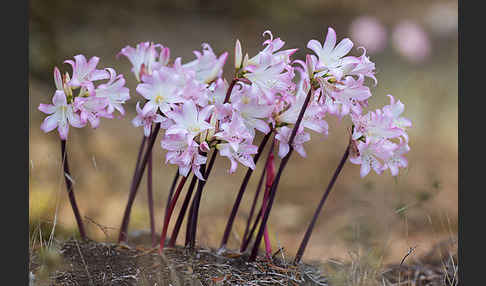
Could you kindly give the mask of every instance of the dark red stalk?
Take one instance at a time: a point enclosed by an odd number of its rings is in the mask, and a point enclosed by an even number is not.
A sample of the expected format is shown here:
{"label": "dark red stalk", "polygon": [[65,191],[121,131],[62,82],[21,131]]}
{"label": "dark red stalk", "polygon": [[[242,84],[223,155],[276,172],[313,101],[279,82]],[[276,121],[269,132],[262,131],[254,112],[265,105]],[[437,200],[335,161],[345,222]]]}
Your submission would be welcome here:
{"label": "dark red stalk", "polygon": [[349,155],[350,145],[348,144],[345,151],[343,156],[325,192],[314,214],[310,224],[307,229],[304,237],[299,247],[298,251],[294,260],[294,264],[299,263],[303,255],[318,217],[326,200],[344,165]]}
{"label": "dark red stalk", "polygon": [[152,177],[152,165],[153,155],[152,151],[150,151],[149,160],[148,158],[147,181],[147,185],[148,203],[149,207],[150,227],[152,243],[152,247],[155,247],[157,242],[156,243],[155,230],[154,210],[153,199]]}
{"label": "dark red stalk", "polygon": [[130,216],[131,210],[138,188],[140,184],[143,173],[147,164],[148,159],[154,144],[157,136],[160,129],[160,123],[157,123],[149,139],[149,142],[146,150],[144,154],[143,159],[136,171],[130,191],[129,196],[120,229],[118,241],[119,243],[123,242],[127,243],[127,232]]}
{"label": "dark red stalk", "polygon": [[[252,233],[251,233],[250,237],[248,232],[250,228],[250,224],[253,217],[254,212],[258,198],[260,192],[262,187],[266,172],[266,168],[263,168],[261,176],[259,180],[252,204],[247,222],[244,233],[241,246],[240,248],[240,252],[244,252],[245,251],[250,239],[252,235]],[[261,207],[256,218],[256,220],[258,220],[261,214]]]}
{"label": "dark red stalk", "polygon": [[250,231],[246,240],[245,242],[244,240],[244,244],[240,250],[241,253],[245,252],[247,248],[253,237],[253,235],[259,222],[261,218],[263,204],[260,208],[258,213],[252,226],[251,231]]}
{"label": "dark red stalk", "polygon": [[191,199],[192,194],[197,181],[197,177],[193,174],[189,187],[182,205],[175,225],[168,245],[171,247],[174,247],[176,242],[177,238],[179,232],[188,206]]}
{"label": "dark red stalk", "polygon": [[[267,205],[269,194],[270,189],[273,183],[275,175],[274,161],[274,157],[273,152],[269,154],[269,160],[266,166],[267,170],[267,174],[266,187],[262,204],[262,212],[265,212]],[[266,255],[268,259],[271,259],[272,253],[269,236],[268,235],[268,229],[269,228],[265,227],[264,234],[265,249]]]}
{"label": "dark red stalk", "polygon": [[195,246],[195,244],[197,229],[197,225],[199,208],[202,192],[211,172],[214,165],[215,160],[217,156],[218,150],[214,149],[212,155],[206,171],[205,165],[202,165],[201,168],[205,181],[198,180],[198,188],[194,198],[195,202],[195,206],[192,214],[191,225],[191,233],[190,237],[189,246],[192,250]]}
{"label": "dark red stalk", "polygon": [[[258,198],[260,192],[263,185],[263,183],[267,169],[266,167],[268,164],[271,156],[269,155],[273,153],[275,142],[275,140],[273,140],[269,150],[268,153],[262,172],[261,176],[258,182],[257,189],[255,193],[254,197],[247,222],[247,224],[244,233],[241,246],[240,248],[240,252],[244,252],[250,240],[247,236],[248,236],[248,232],[250,225],[254,212]],[[257,221],[259,217],[261,212],[261,208],[257,217]]]}
{"label": "dark red stalk", "polygon": [[68,159],[66,149],[66,140],[61,140],[61,156],[63,164],[63,168],[65,181],[67,189],[69,200],[74,213],[80,235],[83,240],[87,238],[83,222],[76,201],[72,183],[72,177],[69,168]]}
{"label": "dark red stalk", "polygon": [[168,210],[165,216],[164,217],[164,223],[161,235],[159,252],[162,253],[165,243],[167,231],[170,219],[171,216],[177,200],[184,185],[186,181],[187,177],[182,177],[177,188],[169,206]]}
{"label": "dark red stalk", "polygon": [[165,213],[167,213],[168,208],[173,195],[173,193],[175,189],[176,184],[179,177],[179,169],[177,168],[170,188],[168,197],[166,205]]}
{"label": "dark red stalk", "polygon": [[312,95],[312,87],[308,93],[292,131],[291,135],[288,142],[289,146],[289,151],[286,156],[282,159],[275,179],[270,190],[270,194],[269,203],[264,213],[263,211],[262,222],[258,232],[255,241],[249,260],[250,261],[254,261],[258,253],[258,249],[267,223],[268,219],[275,197],[276,192],[282,173],[290,158],[293,151],[293,142],[302,121],[303,117],[308,105]]}
{"label": "dark red stalk", "polygon": [[[235,218],[242,200],[243,196],[254,169],[248,168],[239,190],[227,223],[225,229],[222,240],[220,245],[220,249],[225,249],[234,223]],[[253,160],[255,165],[256,165],[263,150],[271,135],[273,130],[265,135],[261,142],[255,155]]]}

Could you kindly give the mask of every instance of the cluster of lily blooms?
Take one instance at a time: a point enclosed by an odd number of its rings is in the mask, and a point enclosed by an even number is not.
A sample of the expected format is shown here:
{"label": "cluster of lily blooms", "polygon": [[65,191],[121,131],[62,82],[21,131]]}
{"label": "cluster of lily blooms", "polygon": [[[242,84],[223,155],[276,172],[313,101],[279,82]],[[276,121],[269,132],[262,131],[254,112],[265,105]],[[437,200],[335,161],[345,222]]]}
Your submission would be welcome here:
{"label": "cluster of lily blooms", "polygon": [[[270,31],[264,31],[263,49],[253,57],[243,54],[240,42],[236,41],[234,56],[234,78],[229,82],[222,77],[223,69],[229,53],[215,54],[209,44],[202,44],[202,51],[194,51],[195,59],[184,64],[180,57],[170,61],[170,49],[160,44],[145,42],[123,48],[119,54],[125,56],[133,66],[132,71],[138,82],[136,92],[144,98],[136,104],[137,116],[131,121],[135,127],[143,127],[144,135],[149,138],[154,129],[154,124],[159,124],[162,131],[161,147],[167,151],[165,161],[178,166],[179,174],[185,178],[192,172],[201,180],[206,180],[201,171],[201,165],[206,164],[208,151],[212,150],[229,159],[229,172],[234,173],[239,163],[254,170],[255,166],[254,157],[259,150],[255,140],[257,131],[264,134],[273,133],[279,157],[284,158],[291,148],[305,158],[306,154],[304,146],[311,139],[310,130],[327,136],[329,127],[325,117],[332,116],[340,118],[348,116],[352,123],[349,158],[351,163],[361,165],[361,177],[366,176],[372,169],[379,174],[389,169],[393,177],[399,173],[399,168],[407,168],[407,161],[404,156],[409,150],[407,128],[412,125],[410,120],[402,116],[404,105],[389,94],[390,103],[382,108],[364,113],[372,93],[366,83],[371,79],[376,86],[375,65],[368,57],[363,47],[361,56],[347,55],[353,47],[352,41],[346,38],[337,43],[335,30],[329,28],[323,44],[316,40],[310,40],[307,46],[314,54],[306,54],[305,61],[291,58],[298,49],[283,49],[285,42],[278,38],[274,38]],[[116,111],[125,115],[123,105],[130,97],[123,75],[119,75],[111,68],[97,69],[99,58],[93,57],[88,60],[82,55],[76,55],[73,60],[64,61],[72,66],[73,73],[62,76],[58,68],[53,69],[56,88],[51,105],[41,104],[38,109],[49,115],[40,126],[43,131],[48,132],[57,128],[62,140],[66,140],[70,125],[79,128],[89,124],[94,128],[99,126],[100,118],[113,118]],[[299,126],[295,126],[302,109],[306,109]],[[298,128],[292,139],[292,132],[294,127]]]}

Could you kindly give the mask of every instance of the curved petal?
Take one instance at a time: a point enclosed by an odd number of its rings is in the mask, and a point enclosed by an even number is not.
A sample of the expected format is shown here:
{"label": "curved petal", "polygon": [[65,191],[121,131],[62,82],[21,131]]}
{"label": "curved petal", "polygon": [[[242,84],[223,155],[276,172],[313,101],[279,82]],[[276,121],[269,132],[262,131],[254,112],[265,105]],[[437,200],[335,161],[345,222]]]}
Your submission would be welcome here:
{"label": "curved petal", "polygon": [[40,127],[42,131],[43,131],[46,133],[51,131],[55,129],[58,125],[58,120],[56,114],[46,117]]}

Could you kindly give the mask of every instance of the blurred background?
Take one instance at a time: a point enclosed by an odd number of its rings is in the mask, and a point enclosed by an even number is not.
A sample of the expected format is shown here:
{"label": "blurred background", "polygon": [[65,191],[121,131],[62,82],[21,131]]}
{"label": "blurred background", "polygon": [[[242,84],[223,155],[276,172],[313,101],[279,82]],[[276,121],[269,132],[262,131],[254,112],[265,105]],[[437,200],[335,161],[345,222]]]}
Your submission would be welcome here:
{"label": "blurred background", "polygon": [[[399,263],[410,247],[417,247],[410,260],[426,254],[436,243],[457,236],[458,220],[458,57],[457,1],[408,1],[362,0],[323,1],[313,0],[289,1],[218,1],[214,0],[150,1],[90,1],[30,0],[30,62],[29,214],[31,229],[40,227],[48,235],[56,221],[55,236],[62,238],[75,234],[76,226],[66,193],[60,160],[59,138],[57,132],[45,134],[39,128],[45,115],[36,109],[40,103],[50,103],[54,91],[53,68],[57,66],[64,72],[72,69],[62,62],[80,53],[101,58],[98,68],[112,67],[125,75],[131,98],[126,107],[127,115],[120,120],[103,119],[98,130],[70,128],[68,149],[76,196],[90,236],[99,241],[116,241],[143,130],[132,126],[136,102],[142,98],[135,92],[136,82],[127,58],[115,56],[126,45],[134,46],[141,41],[152,41],[170,47],[172,59],[181,56],[186,63],[194,58],[192,50],[200,50],[203,42],[209,43],[217,54],[229,51],[225,72],[227,80],[231,78],[234,42],[239,38],[244,51],[254,56],[262,47],[262,33],[267,29],[286,42],[285,48],[300,48],[294,58],[304,59],[305,54],[312,52],[305,47],[310,39],[324,40],[328,25],[335,29],[339,40],[348,36],[355,44],[351,54],[360,55],[359,45],[365,46],[372,61],[376,63],[378,86],[371,86],[370,110],[389,103],[388,93],[405,103],[404,116],[412,119],[413,127],[409,131],[411,151],[407,155],[409,167],[393,178],[388,171],[381,176],[371,173],[362,180],[359,175],[359,166],[347,162],[320,216],[304,258],[308,260],[347,259],[353,251],[371,256],[382,263]],[[270,219],[270,234],[276,249],[282,245],[290,255],[295,254],[312,214],[344,151],[349,119],[338,120],[327,118],[330,125],[328,138],[314,133],[311,142],[305,145],[308,157],[293,156],[282,179]],[[228,176],[229,161],[219,156],[202,198],[197,244],[213,247],[218,246],[245,169],[241,165],[235,174]],[[164,153],[157,142],[154,148],[154,181],[156,216],[156,230],[160,232],[169,186],[176,168],[164,164]],[[143,230],[149,227],[145,176],[132,211],[130,230]],[[242,233],[258,178],[254,174],[239,212],[229,247],[236,248]],[[259,175],[263,159],[254,173]]]}

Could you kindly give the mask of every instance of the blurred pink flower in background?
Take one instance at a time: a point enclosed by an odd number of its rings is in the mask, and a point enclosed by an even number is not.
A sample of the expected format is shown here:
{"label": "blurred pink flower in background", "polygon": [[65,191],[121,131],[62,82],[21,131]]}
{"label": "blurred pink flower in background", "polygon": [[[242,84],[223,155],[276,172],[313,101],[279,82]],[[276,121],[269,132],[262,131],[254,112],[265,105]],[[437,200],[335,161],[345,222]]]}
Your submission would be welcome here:
{"label": "blurred pink flower in background", "polygon": [[360,16],[354,20],[351,24],[350,29],[351,36],[358,46],[365,46],[368,52],[372,54],[378,53],[384,50],[386,46],[387,40],[387,35],[385,27],[374,17],[368,16]]}
{"label": "blurred pink flower in background", "polygon": [[458,10],[457,3],[438,3],[431,6],[427,11],[424,17],[424,20],[427,25],[434,34],[441,37],[448,37],[453,35],[457,35],[458,29]]}
{"label": "blurred pink flower in background", "polygon": [[394,49],[402,56],[411,62],[418,63],[424,60],[428,57],[430,53],[431,45],[429,37],[422,27],[414,22],[409,20],[405,20],[396,25],[392,33],[392,40]]}

